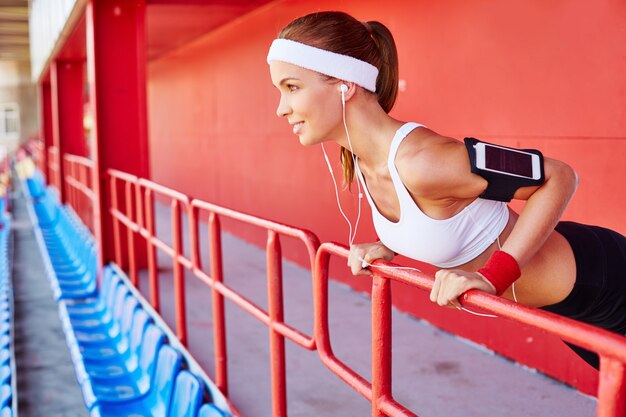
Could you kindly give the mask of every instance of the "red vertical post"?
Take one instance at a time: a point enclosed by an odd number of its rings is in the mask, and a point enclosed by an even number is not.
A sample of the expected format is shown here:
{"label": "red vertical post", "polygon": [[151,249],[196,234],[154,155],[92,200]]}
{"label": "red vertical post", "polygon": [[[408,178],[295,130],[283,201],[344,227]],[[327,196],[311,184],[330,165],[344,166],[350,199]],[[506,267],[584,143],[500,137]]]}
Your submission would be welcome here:
{"label": "red vertical post", "polygon": [[[118,266],[123,269],[124,267],[122,260],[122,253],[120,233],[120,221],[114,218],[113,221],[114,251],[115,261]],[[109,179],[111,202],[111,207],[121,212],[118,202],[117,179],[114,177],[110,177]]]}
{"label": "red vertical post", "polygon": [[43,82],[39,84],[38,92],[39,94],[40,118],[40,133],[43,143],[43,151],[41,154],[42,160],[42,165],[45,170],[41,173],[45,176],[47,184],[50,184],[48,165],[49,167],[48,158],[48,149],[52,146],[54,146],[53,137],[51,98],[51,86],[49,82]]}
{"label": "red vertical post", "polygon": [[[72,190],[69,182],[64,181],[60,184],[62,184],[63,190],[59,190],[60,194],[65,197],[64,202],[70,205],[80,216],[80,212],[77,209],[73,204],[73,201],[71,193]],[[72,167],[67,160],[60,160],[63,167],[61,171],[64,176],[72,177]]]}
{"label": "red vertical post", "polygon": [[[94,117],[93,137],[95,207],[94,212],[96,220],[95,234],[101,249],[101,262],[105,263],[114,258],[112,219],[109,212],[109,196],[103,180],[108,169],[113,168],[144,178],[149,178],[148,148],[146,106],[146,89],[145,0],[124,1],[112,0],[89,0],[86,7],[86,26],[87,64],[90,104]],[[142,252],[138,261],[143,265],[145,256]]]}
{"label": "red vertical post", "polygon": [[378,276],[374,272],[372,287],[372,390],[372,417],[383,417],[384,413],[380,409],[379,403],[388,398],[391,398],[391,381],[392,351],[391,347],[392,343],[391,330],[391,295],[390,282],[388,279]]}
{"label": "red vertical post", "polygon": [[[65,190],[65,195],[66,203],[69,204],[79,217],[79,218],[83,219],[82,207],[81,207],[77,198],[77,192],[76,181],[80,180],[79,176],[77,173],[79,170],[77,166],[72,162],[64,158],[61,161],[63,166],[64,180],[62,184]],[[66,177],[74,179],[74,181],[66,181],[65,178]]]}
{"label": "red vertical post", "polygon": [[224,296],[218,291],[216,287],[223,282],[223,272],[221,234],[221,227],[218,215],[210,212],[209,223],[210,267],[210,275],[213,280],[212,293],[214,332],[215,381],[219,389],[223,392],[225,396],[228,396],[228,385],[226,331],[224,300]]}
{"label": "red vertical post", "polygon": [[[128,264],[130,279],[133,284],[136,288],[139,288],[139,283],[136,259],[135,242],[135,233],[131,227],[126,227],[127,234]],[[132,221],[136,221],[136,217],[134,215],[134,208],[137,204],[133,204],[134,200],[133,183],[126,181],[125,184],[125,211],[126,217]]]}
{"label": "red vertical post", "polygon": [[64,159],[64,163],[66,164],[68,169],[64,171],[66,176],[69,176],[74,179],[74,183],[69,185],[66,197],[75,211],[84,222],[84,208],[81,199],[79,195],[80,191],[77,182],[80,183],[82,176],[82,168],[77,164]]}
{"label": "red vertical post", "polygon": [[328,326],[328,286],[329,264],[330,254],[326,251],[322,250],[318,250],[316,254],[315,262],[313,270],[313,290],[314,312],[314,337],[317,348],[321,355],[326,355],[332,351],[330,341]]}
{"label": "red vertical post", "polygon": [[154,211],[154,204],[152,192],[150,189],[146,189],[143,207],[145,217],[145,221],[147,233],[146,241],[148,264],[148,270],[150,294],[150,301],[153,308],[160,314],[160,304],[159,285],[158,278],[156,249],[151,239],[155,236]]}
{"label": "red vertical post", "polygon": [[269,323],[270,339],[270,354],[272,389],[272,416],[279,417],[287,416],[286,387],[285,341],[282,335],[275,330],[275,323],[284,321],[283,302],[282,273],[282,263],[281,248],[279,238],[276,232],[272,231],[268,231],[268,239],[266,248],[267,254],[267,266],[268,298],[270,325]]}
{"label": "red vertical post", "polygon": [[72,196],[75,206],[74,206],[84,224],[89,227],[90,223],[89,220],[90,220],[87,201],[87,197],[83,191],[87,183],[87,174],[85,166],[76,162],[71,162],[72,170],[72,176],[76,182],[72,190]]}
{"label": "red vertical post", "polygon": [[600,379],[598,393],[598,402],[597,417],[619,417],[626,416],[626,365],[617,360],[601,356],[600,365]]}
{"label": "red vertical post", "polygon": [[65,61],[55,60],[51,65],[51,103],[53,144],[58,148],[57,161],[58,165],[57,180],[61,201],[65,203],[67,198],[64,183],[64,167],[63,155],[68,154],[85,155],[85,140],[83,130],[83,61]]}
{"label": "red vertical post", "polygon": [[184,270],[179,258],[183,251],[182,242],[182,225],[181,218],[180,201],[173,199],[171,205],[172,213],[171,211],[172,232],[173,248],[174,252],[173,261],[174,283],[175,313],[176,311],[176,334],[183,346],[187,346],[186,306],[185,291]]}

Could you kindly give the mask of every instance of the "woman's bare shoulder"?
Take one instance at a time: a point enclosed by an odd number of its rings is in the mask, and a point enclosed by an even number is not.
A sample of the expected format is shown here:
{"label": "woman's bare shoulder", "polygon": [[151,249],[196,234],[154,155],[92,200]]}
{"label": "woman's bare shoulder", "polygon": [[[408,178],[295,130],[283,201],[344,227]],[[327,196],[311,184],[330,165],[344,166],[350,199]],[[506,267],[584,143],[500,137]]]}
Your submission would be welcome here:
{"label": "woman's bare shoulder", "polygon": [[480,194],[486,185],[483,179],[471,174],[467,152],[464,143],[453,138],[441,135],[429,128],[415,129],[402,143],[396,157],[396,167],[406,187],[416,195],[426,195],[438,198],[443,197],[459,197],[464,198]]}
{"label": "woman's bare shoulder", "polygon": [[451,152],[454,154],[462,143],[452,138],[441,135],[425,126],[412,131],[404,140],[400,146],[395,160],[397,169],[410,177],[422,177],[422,174],[428,174],[435,168],[441,168],[442,163],[446,162],[449,157]]}

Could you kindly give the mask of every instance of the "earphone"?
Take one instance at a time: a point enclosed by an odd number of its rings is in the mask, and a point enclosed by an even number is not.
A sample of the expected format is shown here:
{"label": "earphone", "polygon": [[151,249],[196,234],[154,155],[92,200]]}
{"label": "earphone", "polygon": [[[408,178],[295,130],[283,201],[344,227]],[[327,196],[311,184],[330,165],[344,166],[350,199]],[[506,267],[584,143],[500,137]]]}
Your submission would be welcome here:
{"label": "earphone", "polygon": [[346,93],[347,93],[348,89],[349,89],[347,85],[345,84],[341,84],[340,86],[340,90],[342,94],[342,95]]}

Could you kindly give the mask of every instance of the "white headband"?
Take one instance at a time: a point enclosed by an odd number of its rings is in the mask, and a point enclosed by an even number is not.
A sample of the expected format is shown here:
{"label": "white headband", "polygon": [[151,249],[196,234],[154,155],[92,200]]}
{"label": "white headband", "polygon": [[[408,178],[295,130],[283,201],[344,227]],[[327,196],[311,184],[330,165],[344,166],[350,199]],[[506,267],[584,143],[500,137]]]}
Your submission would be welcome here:
{"label": "white headband", "polygon": [[285,39],[275,39],[272,43],[267,58],[267,62],[276,61],[281,61],[343,80],[353,82],[372,92],[376,92],[376,81],[378,73],[378,69],[374,66],[366,62],[347,55],[340,54],[314,47],[301,43]]}

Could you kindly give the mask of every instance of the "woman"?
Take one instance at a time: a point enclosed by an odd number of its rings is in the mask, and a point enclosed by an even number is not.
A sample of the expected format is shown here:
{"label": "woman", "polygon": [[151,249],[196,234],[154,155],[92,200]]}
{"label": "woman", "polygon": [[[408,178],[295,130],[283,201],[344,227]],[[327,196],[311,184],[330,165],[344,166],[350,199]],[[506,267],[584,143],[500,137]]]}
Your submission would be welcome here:
{"label": "woman", "polygon": [[[286,118],[304,146],[331,141],[342,145],[341,157],[345,181],[349,184],[357,177],[372,208],[374,224],[381,242],[351,245],[349,265],[354,275],[370,274],[365,265],[376,259],[391,260],[397,253],[441,267],[436,276],[430,299],[441,306],[459,306],[458,297],[469,289],[477,289],[578,319],[622,334],[626,333],[626,238],[607,229],[559,221],[577,186],[577,175],[566,163],[544,157],[545,181],[540,185],[523,187],[514,192],[514,198],[528,200],[519,215],[502,202],[479,198],[490,184],[486,179],[472,172],[466,146],[460,141],[440,135],[424,126],[397,120],[388,115],[396,99],[398,82],[397,54],[392,34],[379,22],[361,22],[342,12],[320,12],[298,18],[285,27],[273,43],[267,58],[273,83],[281,94],[277,114]],[[598,355],[578,349],[578,353],[598,369]]]}

